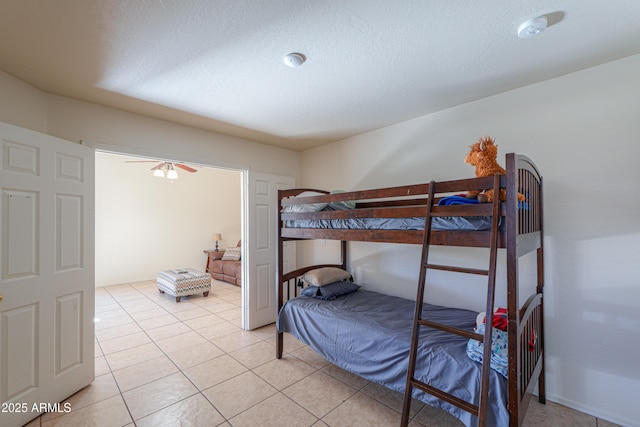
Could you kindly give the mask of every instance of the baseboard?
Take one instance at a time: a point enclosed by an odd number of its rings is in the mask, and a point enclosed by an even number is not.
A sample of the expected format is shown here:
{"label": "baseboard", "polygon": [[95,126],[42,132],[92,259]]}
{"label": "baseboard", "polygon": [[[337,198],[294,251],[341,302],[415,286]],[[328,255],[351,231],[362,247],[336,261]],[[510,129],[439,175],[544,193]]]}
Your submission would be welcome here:
{"label": "baseboard", "polygon": [[587,407],[582,404],[550,393],[546,393],[546,399],[559,404],[578,411],[612,423],[627,427],[640,427],[640,420],[635,420],[624,417],[619,414],[606,411],[595,411],[591,408]]}

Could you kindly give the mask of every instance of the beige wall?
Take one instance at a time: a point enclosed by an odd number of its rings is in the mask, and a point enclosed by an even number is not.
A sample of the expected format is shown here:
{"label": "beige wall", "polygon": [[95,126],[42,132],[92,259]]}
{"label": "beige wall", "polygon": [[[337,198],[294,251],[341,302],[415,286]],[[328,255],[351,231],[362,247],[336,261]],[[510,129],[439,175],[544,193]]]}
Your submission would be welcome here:
{"label": "beige wall", "polygon": [[[638,311],[640,266],[640,232],[638,225],[640,169],[637,164],[640,157],[640,55],[413,120],[300,154],[90,104],[47,95],[0,72],[0,120],[75,141],[82,139],[105,149],[133,154],[144,154],[220,166],[244,168],[301,177],[301,186],[351,190],[474,176],[472,168],[462,163],[468,145],[483,135],[496,137],[502,157],[509,150],[527,154],[535,160],[545,176],[546,275],[547,378],[548,398],[624,425],[639,425],[640,407],[636,404],[640,378],[637,360],[640,325]],[[419,248],[410,246],[354,243],[350,264],[358,280],[367,287],[413,298],[418,269]],[[436,276],[435,300],[477,307],[478,298],[465,296],[474,292],[469,286],[453,290],[449,284],[461,281],[457,278]],[[467,251],[444,247],[433,254],[442,262],[457,260],[471,267],[486,262]],[[300,261],[325,257],[317,248],[303,252]],[[383,287],[388,279],[398,283],[392,287]]]}
{"label": "beige wall", "polygon": [[[301,165],[303,187],[352,190],[469,177],[473,176],[474,170],[463,162],[469,145],[479,137],[489,135],[497,138],[501,160],[508,151],[530,155],[544,174],[545,198],[545,218],[547,391],[550,399],[625,425],[640,425],[640,406],[636,404],[640,387],[640,369],[637,361],[640,335],[640,281],[640,228],[638,221],[640,200],[640,55],[629,58],[419,118],[303,153]],[[368,288],[414,298],[419,264],[419,247],[409,245],[353,244],[350,265],[357,279]],[[481,296],[470,297],[479,286],[462,285],[460,275],[430,273],[436,288],[429,296],[437,302],[480,308]],[[486,264],[486,258],[472,255],[469,250],[439,248],[432,251],[434,262],[456,262],[468,266]],[[316,248],[305,253],[299,264],[326,257]]]}
{"label": "beige wall", "polygon": [[219,244],[220,248],[235,246],[241,235],[241,173],[237,171],[198,167],[195,173],[184,172],[178,169],[179,178],[172,183],[162,178],[153,177],[150,169],[156,163],[126,163],[126,161],[141,159],[96,152],[96,196],[95,219],[96,241],[95,270],[96,286],[100,286],[154,279],[157,271],[169,269],[190,267],[204,271],[206,260],[205,249],[213,249],[215,244],[211,239],[213,232],[220,232],[224,238]]}
{"label": "beige wall", "polygon": [[[163,234],[157,230],[167,226],[165,218],[162,224],[144,231],[144,238],[140,238],[141,230],[136,229],[122,212],[101,203],[104,192],[117,201],[116,191],[134,190],[146,197],[141,188],[131,188],[136,179],[120,182],[118,177],[124,177],[134,173],[132,167],[115,177],[113,173],[99,170],[96,180],[96,200],[98,204],[96,215],[96,285],[102,285],[153,278],[157,270],[179,265],[204,267],[204,255],[201,250],[215,246],[210,239],[211,233],[220,231],[223,235],[222,247],[233,245],[240,239],[240,214],[227,212],[229,217],[220,217],[216,198],[220,189],[212,189],[211,182],[220,179],[233,182],[224,196],[233,200],[232,204],[239,207],[241,194],[240,173],[231,170],[251,170],[290,176],[297,178],[300,154],[295,152],[123,111],[45,93],[5,73],[0,71],[0,121],[56,136],[74,142],[82,141],[102,151],[151,157],[225,168],[215,174],[204,169],[188,178],[185,174],[171,188],[152,180],[154,200],[147,200],[147,206],[156,204],[158,199],[180,200],[188,194],[190,201],[197,204],[199,209],[197,223],[189,223],[190,235],[188,243],[174,233],[167,240],[171,242],[179,241],[180,251],[170,259],[167,253],[159,253],[157,239]],[[177,217],[176,206],[172,204],[173,223],[184,227],[184,220]],[[105,208],[109,217],[117,217],[121,226],[100,218]],[[141,196],[133,199],[122,206],[125,210],[133,204],[140,204]],[[200,177],[204,180],[187,189],[184,185]],[[159,219],[148,212],[140,211],[147,220]],[[123,260],[126,264],[115,267],[116,258]],[[136,254],[135,258],[127,257],[122,254]],[[145,247],[146,242],[155,245]]]}
{"label": "beige wall", "polygon": [[220,134],[124,111],[45,93],[0,71],[0,120],[12,124],[75,142],[82,140],[89,145],[107,151],[136,155],[145,155],[221,167],[266,172],[297,177],[299,172],[298,165],[300,156],[297,152]]}
{"label": "beige wall", "polygon": [[[240,197],[239,173],[228,170],[251,170],[290,176],[297,178],[300,154],[295,152],[174,123],[45,93],[5,73],[0,71],[0,121],[48,134],[74,142],[82,140],[87,144],[102,151],[186,162],[193,164],[227,168],[226,174],[232,176],[234,192],[233,199]],[[223,232],[224,246],[235,244],[239,238],[240,217],[232,214],[238,226],[225,235],[226,229],[213,230],[219,218],[200,219],[211,222],[194,228],[202,229],[200,237],[193,237],[190,249],[182,247],[181,256],[170,261],[153,251],[143,250],[135,252],[139,266],[135,267],[130,261],[124,272],[114,271],[113,264],[103,266],[102,254],[118,255],[117,246],[131,245],[126,238],[116,244],[109,234],[106,239],[100,239],[105,231],[96,227],[97,246],[96,284],[101,285],[152,278],[158,268],[171,268],[169,264],[204,265],[202,249],[213,247],[209,235],[215,231]],[[218,193],[212,190],[209,181],[197,185],[201,200],[212,201]],[[190,178],[186,177],[171,189],[161,186],[155,190],[166,192],[175,198],[177,190]],[[125,224],[124,228],[131,232],[128,236],[136,236],[130,225]],[[99,186],[98,191],[104,192],[114,191]],[[207,172],[194,174],[204,178]],[[205,208],[211,213],[212,204]],[[222,222],[229,228],[228,219]],[[100,202],[100,192],[95,199]],[[101,176],[96,181],[100,185]]]}
{"label": "beige wall", "polygon": [[4,122],[39,132],[46,132],[47,122],[47,95],[43,92],[1,71],[0,72],[0,120]]}
{"label": "beige wall", "polygon": [[139,154],[210,165],[280,174],[284,171],[291,176],[297,176],[298,172],[299,153],[295,152],[170,122],[58,96],[48,96],[48,124],[47,133],[71,141],[83,140],[92,146],[110,151],[135,155]]}

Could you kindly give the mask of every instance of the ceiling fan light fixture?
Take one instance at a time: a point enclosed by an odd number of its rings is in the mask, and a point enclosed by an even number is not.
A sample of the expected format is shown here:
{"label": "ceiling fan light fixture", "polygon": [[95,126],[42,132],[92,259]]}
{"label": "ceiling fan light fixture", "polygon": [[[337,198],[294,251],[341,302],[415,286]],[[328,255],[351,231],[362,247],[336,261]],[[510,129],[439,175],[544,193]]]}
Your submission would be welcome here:
{"label": "ceiling fan light fixture", "polygon": [[153,176],[156,177],[164,178],[165,176],[164,171],[161,169],[157,169],[153,172]]}
{"label": "ceiling fan light fixture", "polygon": [[530,38],[535,36],[539,34],[544,31],[547,27],[547,17],[543,15],[526,21],[521,24],[518,28],[518,38]]}
{"label": "ceiling fan light fixture", "polygon": [[169,180],[174,180],[178,178],[178,175],[176,171],[171,167],[167,172],[166,178]]}

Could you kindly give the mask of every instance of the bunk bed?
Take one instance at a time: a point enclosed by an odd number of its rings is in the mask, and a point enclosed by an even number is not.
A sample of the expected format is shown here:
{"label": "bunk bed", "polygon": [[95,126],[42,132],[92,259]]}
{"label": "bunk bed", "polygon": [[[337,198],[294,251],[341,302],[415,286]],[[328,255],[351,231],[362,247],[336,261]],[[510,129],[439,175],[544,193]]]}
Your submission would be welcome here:
{"label": "bunk bed", "polygon": [[[542,178],[535,164],[525,156],[511,153],[506,155],[506,175],[331,194],[327,191],[308,189],[279,190],[278,219],[278,265],[276,358],[282,358],[284,347],[283,332],[290,333],[336,365],[370,380],[405,393],[401,425],[408,425],[411,400],[415,398],[448,411],[467,425],[521,425],[536,384],[540,403],[545,401],[544,368],[543,288],[544,284]],[[372,292],[363,288],[331,300],[301,295],[301,277],[321,267],[335,267],[347,270],[347,241],[422,244],[422,259],[415,302]],[[507,363],[502,375],[485,363],[472,361],[465,350],[470,342],[490,343],[495,329],[489,320],[482,334],[474,332],[478,312],[431,305],[422,301],[428,296],[427,271],[431,269],[485,275],[488,279],[485,313],[494,313],[497,249],[506,250],[506,311]],[[284,242],[309,239],[340,240],[341,263],[307,266],[285,273],[282,254]],[[427,258],[431,245],[489,248],[489,269],[483,270],[430,264]],[[448,203],[452,195],[491,188],[506,190],[506,201],[475,204]],[[535,278],[535,291],[526,298],[520,296],[521,273]],[[536,256],[531,271],[520,271],[519,258],[532,253]],[[485,362],[493,356],[491,346],[487,345],[482,352]],[[525,196],[525,201],[518,202],[518,194]]]}

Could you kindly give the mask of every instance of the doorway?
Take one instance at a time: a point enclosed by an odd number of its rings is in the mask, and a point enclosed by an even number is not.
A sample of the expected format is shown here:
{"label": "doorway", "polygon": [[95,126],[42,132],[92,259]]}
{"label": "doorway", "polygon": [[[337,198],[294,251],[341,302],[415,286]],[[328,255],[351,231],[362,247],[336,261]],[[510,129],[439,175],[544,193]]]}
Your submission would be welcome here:
{"label": "doorway", "polygon": [[[188,169],[174,168],[178,177],[154,176],[155,168],[162,165],[160,160],[154,158],[138,157],[96,150],[96,286],[105,286],[128,282],[136,282],[155,278],[156,271],[189,267],[204,271],[208,254],[203,251],[213,249],[217,243],[220,249],[235,246],[242,237],[242,172],[188,163],[183,165]],[[216,242],[211,238],[215,234],[221,234],[222,240]]]}
{"label": "doorway", "polygon": [[241,222],[242,172],[187,164],[197,171],[193,173],[178,170],[178,177],[172,180],[154,176],[152,169],[159,163],[141,158],[101,152],[96,152],[96,286],[103,286],[151,279],[159,271],[175,268],[190,267],[203,270],[206,264],[206,254],[202,251],[213,249],[217,244],[212,238],[213,234],[221,234],[222,240],[217,242],[220,248],[235,246],[242,236]]}
{"label": "doorway", "polygon": [[[242,328],[248,330],[275,322],[276,312],[275,296],[276,260],[276,222],[275,218],[277,199],[277,190],[294,187],[295,181],[292,177],[199,163],[188,159],[165,155],[155,156],[151,153],[124,153],[120,148],[116,151],[110,147],[102,149],[99,144],[94,146],[97,152],[114,155],[171,162],[185,162],[195,168],[220,169],[229,172],[239,174],[241,185],[241,225],[240,240],[242,240],[242,285],[241,289],[242,305]],[[190,251],[192,257],[195,252],[202,259],[199,263],[192,258],[191,262],[204,265],[204,254],[201,249],[197,251],[193,250],[200,245],[204,248],[213,246],[213,242],[208,240],[217,230],[203,232],[200,236],[201,243],[194,245]],[[295,247],[290,245],[283,255],[287,260],[286,264],[295,269]],[[180,204],[181,195],[178,191],[172,198],[165,198],[157,209],[162,209],[168,203]],[[170,240],[165,234],[159,233],[162,238],[158,245],[171,245],[182,238],[179,234]],[[202,197],[207,197],[207,189],[212,183],[205,183],[200,190]],[[146,178],[160,180],[160,178],[152,177],[151,171],[142,169]],[[150,271],[154,278],[156,272],[165,269],[157,266]],[[155,215],[151,214],[144,221],[152,221]],[[110,180],[109,175],[105,174],[105,179]],[[147,271],[147,276],[141,280],[149,279]],[[167,183],[158,182],[163,186]]]}

